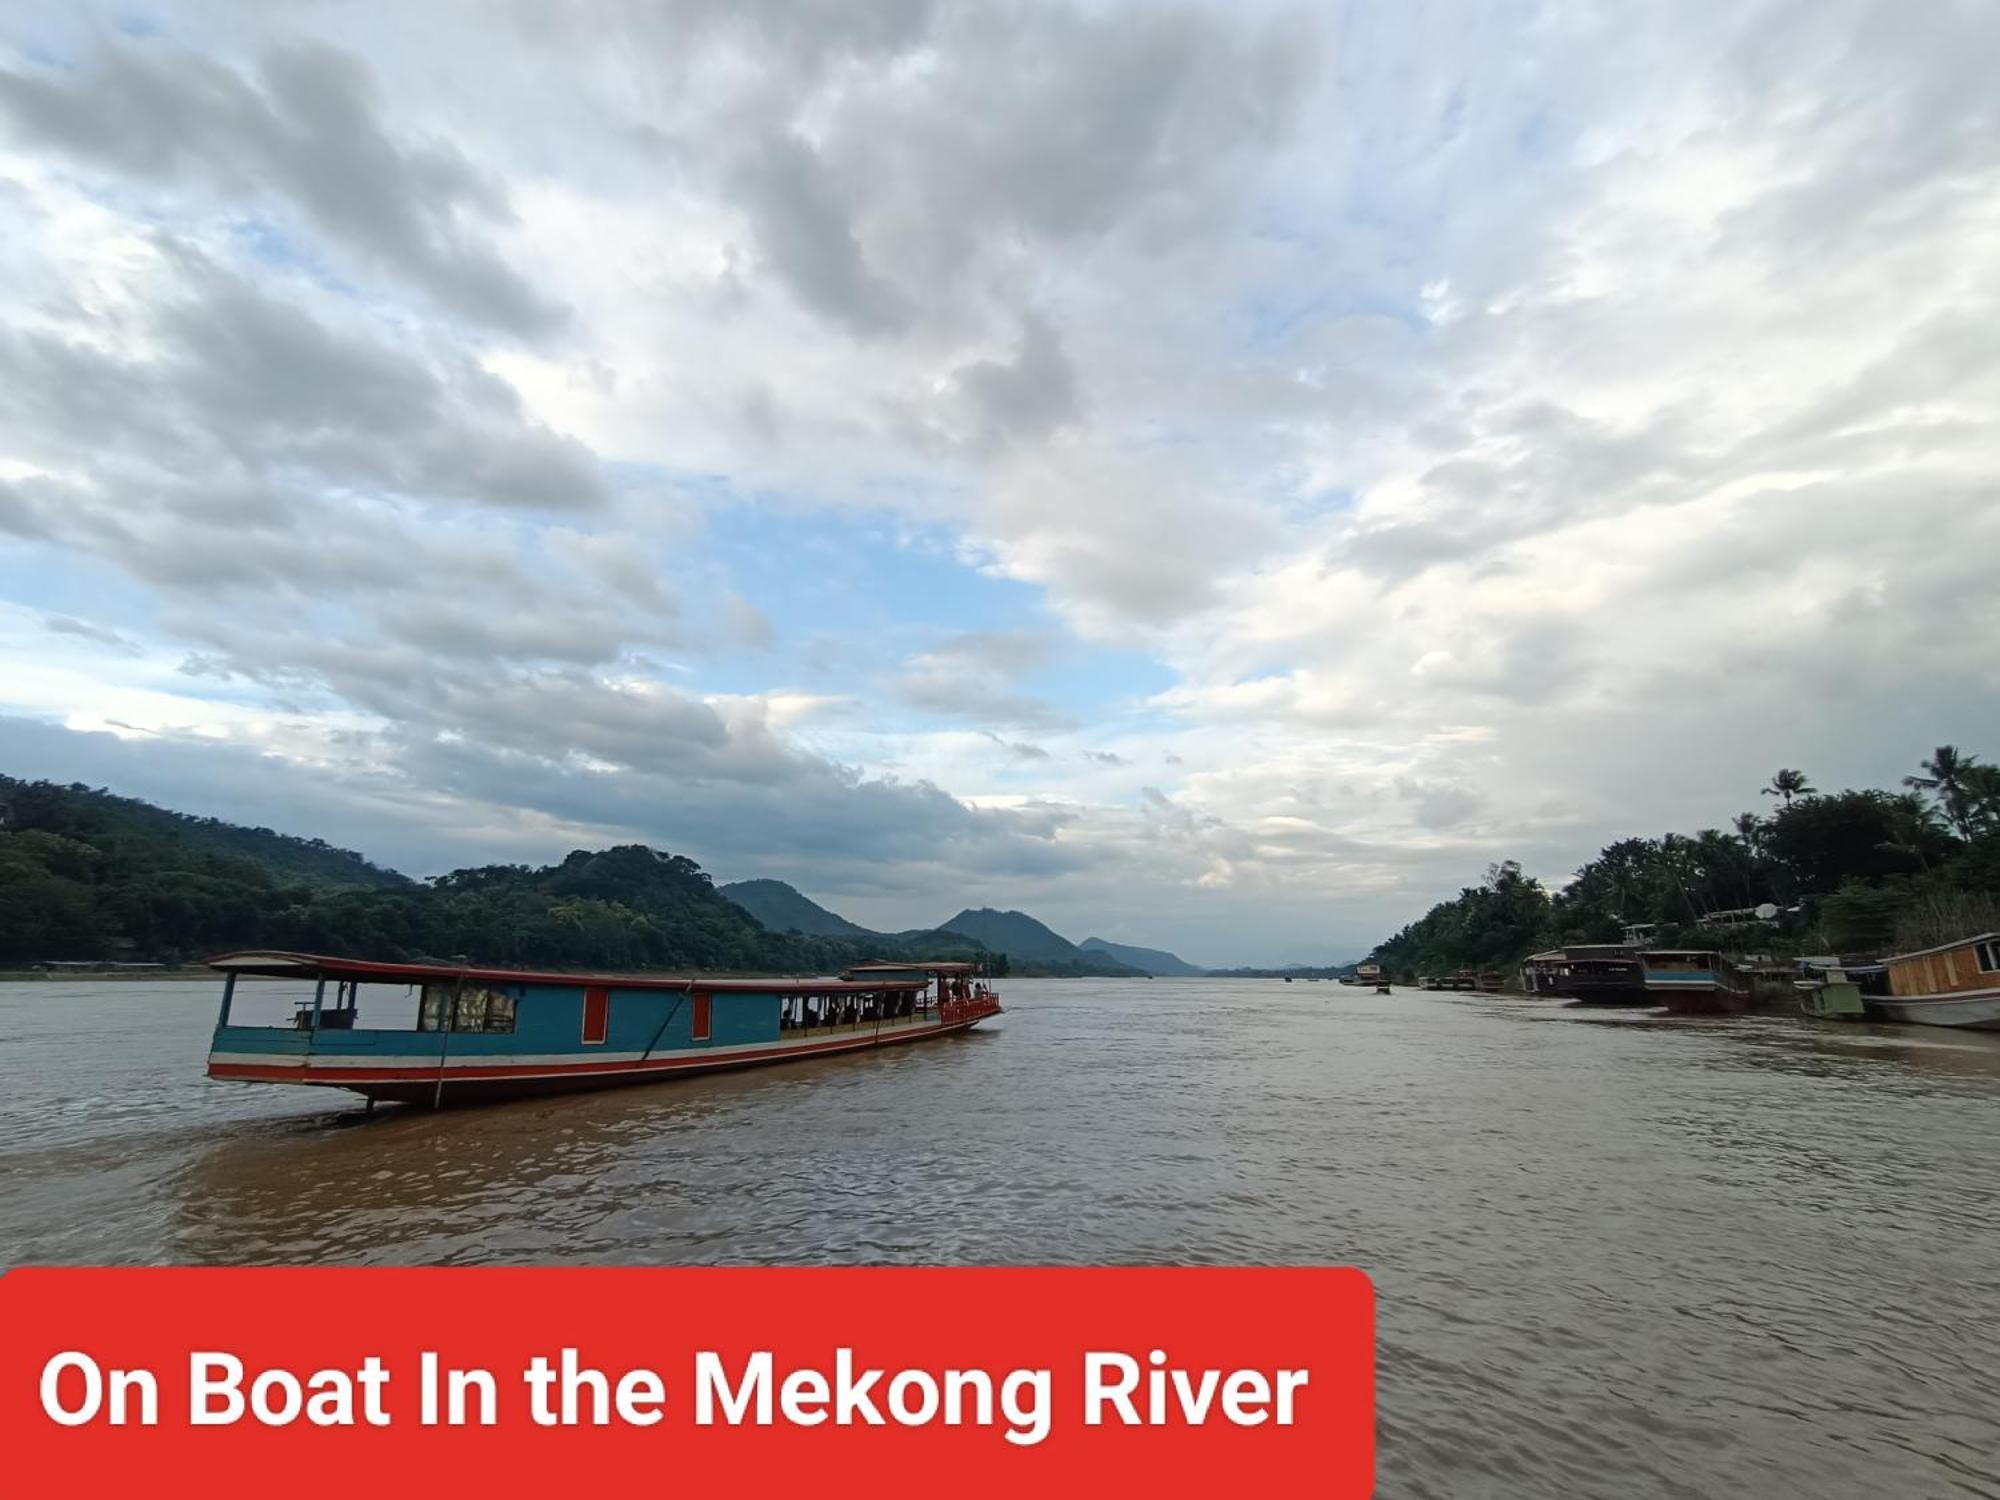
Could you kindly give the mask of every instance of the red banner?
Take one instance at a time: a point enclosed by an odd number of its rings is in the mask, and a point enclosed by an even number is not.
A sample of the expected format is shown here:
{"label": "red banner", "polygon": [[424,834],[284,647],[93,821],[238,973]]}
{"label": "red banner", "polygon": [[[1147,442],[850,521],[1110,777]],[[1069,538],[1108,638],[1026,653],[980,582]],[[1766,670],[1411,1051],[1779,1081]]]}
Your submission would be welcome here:
{"label": "red banner", "polygon": [[352,1496],[377,1490],[502,1494],[635,1487],[756,1495],[977,1497],[1300,1490],[1357,1500],[1371,1491],[1373,1464],[1373,1295],[1365,1275],[1352,1269],[872,1269],[15,1270],[0,1278],[0,1449],[11,1493]]}

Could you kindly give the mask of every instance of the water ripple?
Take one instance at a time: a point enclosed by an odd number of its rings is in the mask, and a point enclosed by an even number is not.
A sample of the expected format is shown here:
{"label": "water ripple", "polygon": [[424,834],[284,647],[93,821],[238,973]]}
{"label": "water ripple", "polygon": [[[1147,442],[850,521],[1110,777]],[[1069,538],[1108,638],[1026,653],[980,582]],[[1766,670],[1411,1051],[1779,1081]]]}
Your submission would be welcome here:
{"label": "water ripple", "polygon": [[1262,982],[1013,982],[994,1032],[906,1051],[436,1116],[386,1111],[369,1120],[337,1096],[206,1083],[198,1074],[213,1006],[206,989],[169,984],[0,984],[0,1244],[13,1261],[281,1263],[1354,1263],[1370,1271],[1379,1289],[1381,1494],[1399,1496],[1988,1496],[2000,1500],[2000,1318],[2000,1038],[1756,1018],[1693,1024],[1503,1000],[1374,994]]}

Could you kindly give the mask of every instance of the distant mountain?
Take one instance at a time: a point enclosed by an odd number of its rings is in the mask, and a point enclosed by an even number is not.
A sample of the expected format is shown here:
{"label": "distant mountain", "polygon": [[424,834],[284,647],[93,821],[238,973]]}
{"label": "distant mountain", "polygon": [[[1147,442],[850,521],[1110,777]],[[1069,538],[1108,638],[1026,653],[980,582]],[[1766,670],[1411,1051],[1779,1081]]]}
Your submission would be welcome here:
{"label": "distant mountain", "polygon": [[1182,960],[1170,952],[1143,947],[1114,943],[1092,936],[1078,945],[1082,951],[1102,953],[1121,963],[1159,977],[1192,977],[1204,974],[1205,970]]}
{"label": "distant mountain", "polygon": [[781,933],[795,931],[806,935],[869,938],[877,934],[822,907],[785,882],[769,879],[753,879],[726,884],[717,888],[719,893],[746,911],[768,930]]}
{"label": "distant mountain", "polygon": [[1147,972],[1102,952],[1088,952],[1060,936],[1044,924],[1022,912],[985,908],[963,910],[941,928],[974,939],[993,951],[1007,954],[1014,973],[1070,974],[1130,977]]}

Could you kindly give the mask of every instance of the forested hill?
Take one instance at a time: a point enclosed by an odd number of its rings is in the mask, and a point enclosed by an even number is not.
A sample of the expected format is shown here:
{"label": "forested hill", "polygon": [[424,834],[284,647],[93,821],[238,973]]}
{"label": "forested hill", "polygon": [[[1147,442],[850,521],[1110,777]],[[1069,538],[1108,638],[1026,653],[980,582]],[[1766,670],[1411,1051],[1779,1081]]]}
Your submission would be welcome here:
{"label": "forested hill", "polygon": [[[1142,972],[1169,972],[1130,962],[1124,955],[1073,945],[1033,918],[1018,912],[1002,913],[986,909],[964,911],[943,929],[919,929],[884,934],[861,926],[816,903],[786,882],[761,878],[720,886],[719,893],[741,906],[772,932],[848,938],[889,955],[964,947],[1005,959],[1005,973],[1034,977],[1135,976]],[[1157,956],[1170,965],[1180,962],[1167,953]]]}
{"label": "forested hill", "polygon": [[1480,885],[1467,887],[1379,946],[1373,956],[1399,978],[1477,968],[1509,969],[1531,951],[1564,944],[1617,942],[1634,923],[1648,942],[1745,954],[1839,953],[1851,957],[1917,949],[2000,927],[2000,769],[1942,745],[1894,790],[1862,789],[1821,794],[1797,769],[1780,770],[1761,794],[1773,800],[1734,819],[1730,828],[1622,839],[1608,846],[1553,893],[1511,861],[1493,865]]}
{"label": "forested hill", "polygon": [[982,908],[964,910],[941,926],[945,930],[971,937],[997,953],[1005,953],[1018,971],[1030,965],[1037,974],[1134,977],[1143,971],[1100,952],[1086,952],[1026,913]]}
{"label": "forested hill", "polygon": [[[974,942],[952,934],[858,940],[773,933],[716,890],[692,859],[635,845],[573,853],[557,865],[471,867],[420,884],[322,844],[190,818],[92,790],[6,780],[0,835],[0,962],[16,965],[78,959],[183,962],[235,947],[270,947],[385,959],[435,959],[572,968],[825,973],[868,958],[977,959],[1006,970]],[[298,862],[273,867],[238,850],[282,848]],[[344,886],[300,871],[362,871]]]}
{"label": "forested hill", "polygon": [[858,939],[873,938],[877,934],[822,907],[785,882],[772,879],[752,879],[718,887],[720,894],[750,913],[765,927],[774,932],[797,932],[809,935],[846,937]]}
{"label": "forested hill", "polygon": [[314,838],[308,839],[181,813],[79,784],[32,783],[0,775],[0,832],[33,830],[77,840],[141,863],[167,859],[184,864],[188,859],[249,860],[278,882],[332,888],[395,888],[411,884],[407,876],[373,864],[359,854]]}

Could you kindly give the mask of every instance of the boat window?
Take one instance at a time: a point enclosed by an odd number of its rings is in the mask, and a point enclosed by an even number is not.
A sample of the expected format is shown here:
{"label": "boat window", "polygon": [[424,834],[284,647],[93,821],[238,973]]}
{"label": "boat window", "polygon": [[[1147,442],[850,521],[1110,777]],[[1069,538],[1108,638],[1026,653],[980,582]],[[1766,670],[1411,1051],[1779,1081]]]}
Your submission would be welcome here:
{"label": "boat window", "polygon": [[[452,1013],[451,1029],[455,1031],[512,1033],[515,1029],[517,998],[511,991],[486,985],[466,984],[458,988],[457,1001]],[[452,981],[431,981],[424,984],[417,1030],[434,1031],[442,1029],[448,1004],[454,988]]]}
{"label": "boat window", "polygon": [[516,997],[506,990],[485,986],[467,986],[460,989],[454,1016],[454,1029],[464,1031],[495,1032],[511,1032],[515,1029]]}
{"label": "boat window", "polygon": [[1979,970],[1983,972],[2000,972],[2000,940],[1988,940],[1977,944],[1975,948]]}

